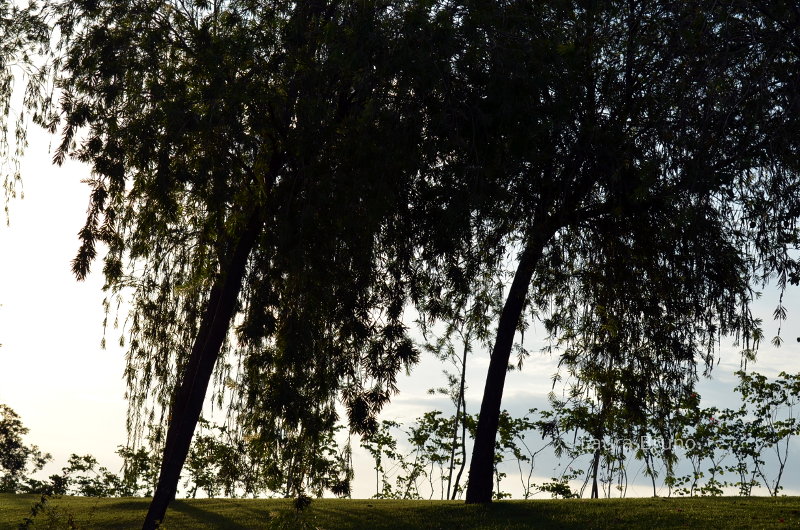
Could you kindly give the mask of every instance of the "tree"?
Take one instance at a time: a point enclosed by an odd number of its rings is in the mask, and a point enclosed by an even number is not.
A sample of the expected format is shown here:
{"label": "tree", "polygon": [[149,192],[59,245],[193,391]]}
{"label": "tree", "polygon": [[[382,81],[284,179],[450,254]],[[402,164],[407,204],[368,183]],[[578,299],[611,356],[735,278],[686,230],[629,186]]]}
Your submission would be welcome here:
{"label": "tree", "polygon": [[[375,415],[395,390],[395,374],[417,357],[401,320],[413,238],[403,216],[409,202],[409,180],[417,175],[420,122],[403,67],[413,55],[411,41],[387,44],[413,17],[389,4],[368,2],[129,2],[60,3],[54,7],[64,56],[60,106],[62,139],[54,160],[72,156],[92,165],[90,205],[73,271],[83,279],[102,244],[108,247],[103,270],[112,302],[126,294],[131,304],[128,344],[129,427],[135,439],[149,423],[168,423],[159,482],[144,528],[154,528],[174,494],[213,373],[218,384],[217,403],[223,404],[228,390],[242,436],[260,439],[263,447],[280,451],[285,439],[305,439],[307,456],[333,424],[337,396],[345,402],[352,429],[366,433],[376,427]],[[238,355],[239,373],[224,360]]]}
{"label": "tree", "polygon": [[[429,389],[429,393],[446,395],[455,406],[455,414],[453,419],[451,440],[449,444],[450,452],[448,468],[447,489],[447,500],[455,500],[464,487],[459,486],[466,464],[467,454],[466,443],[468,416],[465,399],[467,358],[472,348],[470,332],[468,324],[462,324],[460,328],[451,323],[447,327],[443,336],[436,338],[435,342],[426,344],[425,348],[443,362],[452,364],[457,373],[442,370],[449,386]],[[457,334],[462,346],[460,353],[455,350],[452,337]],[[459,469],[454,473],[456,465]]]}
{"label": "tree", "polygon": [[[738,371],[740,382],[736,389],[742,396],[742,417],[749,411],[752,419],[742,425],[741,419],[735,423],[740,429],[734,430],[734,425],[727,426],[732,439],[730,445],[734,452],[746,450],[744,456],[752,461],[754,468],[752,474],[759,477],[771,496],[777,496],[782,487],[780,484],[788,457],[791,437],[800,432],[793,410],[800,400],[800,374],[789,374],[782,371],[775,380],[770,381],[763,374]],[[777,468],[774,479],[770,480],[766,475],[764,455],[774,452]],[[743,476],[741,481],[747,484],[755,482],[753,478],[746,480]]]}
{"label": "tree", "polygon": [[506,371],[526,308],[543,319],[557,347],[565,347],[565,362],[578,372],[610,363],[615,378],[606,389],[624,388],[633,414],[663,402],[664,391],[677,401],[690,389],[699,362],[710,368],[719,336],[738,336],[746,357],[753,356],[760,335],[747,307],[753,296],[750,285],[776,276],[781,287],[798,281],[798,265],[786,249],[797,241],[798,187],[796,151],[798,83],[791,75],[797,56],[797,15],[785,2],[766,7],[742,1],[717,6],[693,2],[512,3],[497,4],[439,5],[442,12],[457,12],[449,19],[456,50],[443,72],[450,92],[436,104],[452,110],[432,115],[455,125],[432,137],[443,153],[441,165],[422,181],[426,207],[432,211],[421,254],[430,264],[430,286],[417,300],[420,307],[436,317],[437,300],[456,300],[492,288],[486,272],[501,269],[507,255],[517,263],[499,317],[471,463],[467,502],[489,502],[492,495],[492,459]]}
{"label": "tree", "polygon": [[394,461],[403,461],[403,455],[398,451],[396,438],[392,434],[391,430],[400,426],[397,422],[390,420],[383,420],[379,428],[370,433],[361,440],[361,445],[371,456],[375,463],[374,467],[375,471],[376,492],[373,498],[394,498],[400,495],[394,490],[390,481],[390,474],[389,464]]}
{"label": "tree", "polygon": [[24,444],[22,437],[28,433],[28,429],[23,425],[20,417],[8,405],[0,404],[0,493],[18,493],[27,491],[35,482],[28,476],[42,469],[51,458],[50,454],[42,453],[36,445],[28,446]]}
{"label": "tree", "polygon": [[122,487],[120,495],[125,497],[138,496],[151,497],[154,491],[157,482],[160,459],[158,454],[150,447],[141,446],[136,449],[124,446],[119,446],[116,452],[124,461],[120,476],[120,480]]}

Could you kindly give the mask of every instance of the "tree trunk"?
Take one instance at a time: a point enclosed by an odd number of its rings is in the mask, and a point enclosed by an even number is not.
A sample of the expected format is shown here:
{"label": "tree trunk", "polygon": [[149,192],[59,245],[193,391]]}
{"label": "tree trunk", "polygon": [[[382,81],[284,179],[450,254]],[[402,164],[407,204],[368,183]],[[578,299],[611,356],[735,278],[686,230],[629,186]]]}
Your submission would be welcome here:
{"label": "tree trunk", "polygon": [[600,463],[601,449],[597,448],[594,453],[592,467],[592,482],[591,499],[599,499],[598,476],[599,467]]}
{"label": "tree trunk", "polygon": [[[611,399],[610,389],[601,388],[601,407],[597,419],[596,427],[591,429],[594,440],[597,447],[593,456],[592,473],[592,486],[591,499],[599,499],[598,477],[601,455],[605,436],[607,415],[610,413]],[[610,371],[611,362],[609,358],[607,370]]]}
{"label": "tree trunk", "polygon": [[528,290],[536,265],[541,257],[545,245],[552,235],[553,229],[542,227],[541,231],[529,238],[522,254],[512,283],[500,317],[496,339],[491,356],[478,422],[475,440],[470,466],[466,497],[466,503],[487,503],[492,501],[493,470],[493,462],[496,436],[498,427],[503,390],[515,333],[520,320]]}
{"label": "tree trunk", "polygon": [[461,427],[461,438],[460,442],[461,458],[461,463],[455,481],[453,488],[451,500],[456,500],[459,486],[462,475],[466,465],[466,432],[467,428],[466,419],[466,406],[464,394],[462,390],[461,410],[462,408]]}
{"label": "tree trunk", "polygon": [[241,288],[247,261],[262,226],[259,214],[255,212],[251,217],[241,237],[234,248],[226,268],[222,263],[220,275],[214,282],[188,363],[179,384],[171,412],[158,484],[143,525],[143,530],[155,529],[163,520],[169,503],[174,499],[181,471],[188,453],[195,428],[204,404],[207,388],[223,343],[227,335]]}
{"label": "tree trunk", "polygon": [[[452,481],[454,468],[455,464],[454,460],[458,443],[458,435],[459,427],[465,423],[463,416],[466,412],[461,408],[464,402],[465,382],[467,356],[469,349],[469,338],[462,335],[463,345],[462,365],[461,369],[459,391],[457,401],[457,407],[454,420],[452,445],[451,450],[448,480],[447,483],[447,499],[455,500],[456,487],[452,487],[453,485]],[[456,480],[455,486],[457,486],[458,480]],[[464,464],[462,459],[462,469]]]}

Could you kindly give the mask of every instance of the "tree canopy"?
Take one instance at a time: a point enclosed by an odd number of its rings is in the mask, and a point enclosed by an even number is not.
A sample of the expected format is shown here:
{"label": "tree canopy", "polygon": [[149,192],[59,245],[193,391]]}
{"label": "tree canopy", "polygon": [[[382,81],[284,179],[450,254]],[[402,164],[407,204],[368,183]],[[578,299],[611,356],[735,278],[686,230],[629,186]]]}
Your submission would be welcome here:
{"label": "tree canopy", "polygon": [[487,502],[491,499],[491,457],[507,365],[525,307],[544,322],[554,342],[564,348],[564,362],[589,381],[601,366],[612,365],[605,388],[625,393],[626,404],[641,415],[652,407],[660,390],[677,399],[692,387],[698,361],[709,368],[720,336],[741,338],[747,357],[761,337],[747,307],[754,296],[750,286],[776,277],[780,288],[798,280],[798,263],[789,250],[797,245],[798,189],[797,167],[798,98],[796,30],[788,4],[763,5],[739,1],[714,6],[693,2],[584,2],[575,3],[437,4],[443,12],[453,12],[454,53],[443,75],[453,97],[435,104],[451,108],[456,125],[440,141],[443,162],[421,182],[427,197],[428,230],[422,244],[432,278],[420,305],[432,318],[461,308],[482,323],[486,305],[474,300],[496,300],[498,275],[509,255],[517,266],[500,315],[473,456],[467,501]]}
{"label": "tree canopy", "polygon": [[[401,46],[407,14],[382,3],[362,2],[121,2],[61,3],[55,8],[65,56],[63,75],[59,78],[62,140],[54,158],[76,157],[92,166],[90,207],[73,270],[79,278],[85,277],[101,243],[107,246],[103,269],[111,296],[128,295],[132,313],[124,325],[128,332],[129,427],[136,436],[150,423],[170,423],[166,438],[163,481],[154,497],[170,500],[215,365],[219,403],[229,390],[244,436],[262,438],[266,454],[281,455],[293,435],[302,433],[306,448],[285,458],[313,456],[318,439],[332,427],[337,396],[345,403],[353,430],[371,430],[377,413],[395,390],[395,374],[417,358],[402,319],[412,239],[402,218],[419,161],[420,121],[413,96],[403,80],[411,43]],[[148,517],[148,526],[163,517],[164,504]]]}
{"label": "tree canopy", "polygon": [[749,308],[755,286],[775,277],[781,289],[800,280],[796,256],[800,202],[798,171],[798,15],[790,3],[657,1],[464,3],[451,1],[327,2],[96,0],[48,3],[40,15],[57,29],[51,58],[58,100],[45,90],[30,93],[36,121],[62,133],[54,161],[74,157],[92,166],[90,205],[73,271],[82,279],[102,251],[110,317],[116,304],[126,298],[132,311],[120,324],[127,331],[129,427],[135,439],[150,425],[168,426],[160,482],[146,527],[159,521],[173,492],[213,374],[218,405],[230,404],[241,435],[259,441],[264,453],[298,467],[293,493],[301,493],[315,450],[334,426],[337,399],[345,403],[351,428],[364,433],[376,429],[376,415],[395,390],[396,374],[418,358],[402,316],[410,299],[425,324],[441,319],[467,321],[469,335],[494,343],[470,473],[467,502],[491,500],[492,463],[505,377],[517,331],[525,328],[525,315],[542,320],[567,369],[604,402],[625,403],[632,417],[668,414],[670,400],[681,400],[692,388],[699,364],[710,368],[720,337],[733,335],[750,358],[761,337]]}

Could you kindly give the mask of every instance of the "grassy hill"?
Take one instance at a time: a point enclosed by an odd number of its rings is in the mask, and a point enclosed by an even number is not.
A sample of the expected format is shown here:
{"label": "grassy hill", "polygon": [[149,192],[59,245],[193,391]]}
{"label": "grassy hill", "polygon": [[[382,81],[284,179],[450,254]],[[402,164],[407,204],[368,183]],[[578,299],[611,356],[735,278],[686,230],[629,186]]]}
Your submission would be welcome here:
{"label": "grassy hill", "polygon": [[[488,506],[467,506],[458,501],[340,500],[329,499],[315,500],[309,508],[300,513],[295,512],[289,499],[213,499],[179,500],[172,504],[165,522],[166,529],[260,529],[264,528],[311,529],[345,529],[419,528],[452,530],[462,528],[505,529],[543,528],[548,529],[629,528],[692,528],[715,529],[800,528],[800,498],[796,497],[707,498],[501,501]],[[60,528],[115,529],[138,528],[146,511],[149,500],[136,498],[110,499],[63,497],[50,500],[31,528]],[[30,508],[40,498],[30,495],[0,495],[0,529],[15,529],[30,513]]]}

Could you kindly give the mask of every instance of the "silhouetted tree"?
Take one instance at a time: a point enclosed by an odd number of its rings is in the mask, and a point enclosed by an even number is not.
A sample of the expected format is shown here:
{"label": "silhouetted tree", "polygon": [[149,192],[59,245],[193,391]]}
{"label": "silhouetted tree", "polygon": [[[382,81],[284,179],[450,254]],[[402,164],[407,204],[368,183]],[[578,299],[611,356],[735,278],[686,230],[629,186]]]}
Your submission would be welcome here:
{"label": "silhouetted tree", "polygon": [[285,455],[295,468],[289,493],[298,494],[312,469],[306,460],[334,425],[336,398],[344,400],[352,429],[365,432],[375,429],[375,415],[395,390],[395,374],[417,358],[402,321],[412,240],[411,226],[402,220],[410,202],[409,180],[418,174],[421,121],[403,67],[413,55],[413,43],[397,37],[413,17],[390,2],[262,2],[235,0],[224,2],[70,2],[55,6],[65,60],[61,87],[62,140],[55,157],[57,163],[72,155],[92,166],[90,206],[73,272],[84,278],[102,243],[108,247],[103,270],[111,296],[129,295],[128,348],[129,426],[135,437],[150,422],[168,423],[159,483],[144,527],[151,528],[162,520],[178,480],[212,375],[216,373],[218,404],[229,390],[242,436],[260,439],[263,450]]}
{"label": "silhouetted tree", "polygon": [[36,445],[27,446],[22,438],[29,431],[23,424],[18,414],[12,409],[6,405],[0,403],[0,493],[20,493],[35,490],[38,483],[35,479],[31,479],[29,475],[42,469],[51,458],[50,454],[42,453]]}
{"label": "silhouetted tree", "polygon": [[441,22],[453,39],[451,60],[441,69],[448,91],[431,105],[431,142],[438,146],[441,163],[421,182],[426,225],[421,253],[430,279],[417,298],[419,308],[432,319],[468,307],[467,297],[495,291],[509,256],[516,264],[499,317],[470,469],[467,502],[491,501],[493,453],[504,383],[517,330],[523,329],[525,309],[543,319],[556,345],[565,347],[565,362],[579,373],[610,364],[608,390],[625,388],[624,400],[634,414],[654,406],[658,387],[679,399],[695,376],[697,362],[710,366],[719,336],[737,335],[750,357],[760,337],[748,310],[751,283],[777,277],[780,288],[798,280],[797,264],[787,250],[797,242],[797,217],[800,211],[797,171],[798,95],[797,62],[798,16],[789,3],[729,2],[724,5],[695,2],[596,2],[590,0],[569,4],[554,2],[436,3]]}

